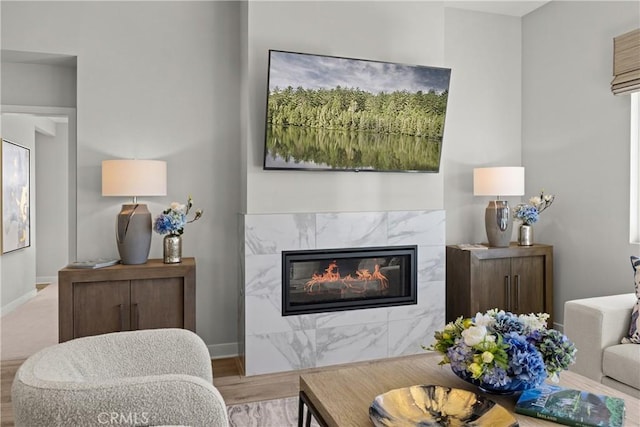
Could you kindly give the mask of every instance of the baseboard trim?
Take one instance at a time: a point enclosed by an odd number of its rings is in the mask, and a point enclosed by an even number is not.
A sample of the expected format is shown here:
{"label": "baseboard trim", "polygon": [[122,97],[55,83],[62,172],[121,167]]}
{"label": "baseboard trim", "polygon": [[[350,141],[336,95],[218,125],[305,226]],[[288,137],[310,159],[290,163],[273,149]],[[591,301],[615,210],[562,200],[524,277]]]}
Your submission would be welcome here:
{"label": "baseboard trim", "polygon": [[37,295],[37,290],[33,288],[33,290],[19,297],[11,302],[0,308],[0,316],[3,316],[14,310],[32,298]]}
{"label": "baseboard trim", "polygon": [[58,277],[56,276],[44,276],[40,277],[36,277],[36,283],[47,283],[54,284],[58,282]]}
{"label": "baseboard trim", "polygon": [[208,348],[211,358],[214,359],[232,357],[238,356],[239,352],[238,342],[232,342],[230,343],[216,344],[212,345],[208,345]]}

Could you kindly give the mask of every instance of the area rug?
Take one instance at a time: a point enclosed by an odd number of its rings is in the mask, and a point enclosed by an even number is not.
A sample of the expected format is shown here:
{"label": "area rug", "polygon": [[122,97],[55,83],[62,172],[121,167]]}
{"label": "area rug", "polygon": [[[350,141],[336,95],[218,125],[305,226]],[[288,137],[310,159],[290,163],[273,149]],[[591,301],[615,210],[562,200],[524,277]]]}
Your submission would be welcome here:
{"label": "area rug", "polygon": [[[288,398],[269,400],[242,404],[230,405],[227,408],[231,427],[296,427],[298,424],[298,397],[290,397]],[[316,420],[312,419],[311,426],[318,426]]]}

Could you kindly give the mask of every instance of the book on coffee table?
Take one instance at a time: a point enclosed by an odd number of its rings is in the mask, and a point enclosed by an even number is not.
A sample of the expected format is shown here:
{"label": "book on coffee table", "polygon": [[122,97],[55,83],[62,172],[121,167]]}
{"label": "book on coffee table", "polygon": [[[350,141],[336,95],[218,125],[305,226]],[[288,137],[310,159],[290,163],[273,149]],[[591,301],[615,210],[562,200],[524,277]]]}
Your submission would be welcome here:
{"label": "book on coffee table", "polygon": [[620,398],[571,389],[549,384],[544,384],[540,387],[522,392],[515,406],[515,412],[521,414],[530,416],[570,426],[598,426],[619,427],[623,425],[625,414],[625,402]]}

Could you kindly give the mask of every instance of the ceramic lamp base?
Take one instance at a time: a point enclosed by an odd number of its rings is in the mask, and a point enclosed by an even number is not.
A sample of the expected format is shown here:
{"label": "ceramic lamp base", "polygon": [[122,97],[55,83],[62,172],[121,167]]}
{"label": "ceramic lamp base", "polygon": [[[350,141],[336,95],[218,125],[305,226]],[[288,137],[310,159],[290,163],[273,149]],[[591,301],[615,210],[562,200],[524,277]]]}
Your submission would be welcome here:
{"label": "ceramic lamp base", "polygon": [[124,204],[120,212],[117,217],[116,226],[116,235],[117,245],[122,264],[143,264],[147,262],[150,248],[152,234],[151,223],[151,214],[148,210],[146,204]]}
{"label": "ceramic lamp base", "polygon": [[507,201],[498,200],[494,201],[490,201],[485,211],[485,224],[486,232],[490,248],[491,247],[508,247],[510,243],[512,232],[512,228],[513,224],[509,205]]}

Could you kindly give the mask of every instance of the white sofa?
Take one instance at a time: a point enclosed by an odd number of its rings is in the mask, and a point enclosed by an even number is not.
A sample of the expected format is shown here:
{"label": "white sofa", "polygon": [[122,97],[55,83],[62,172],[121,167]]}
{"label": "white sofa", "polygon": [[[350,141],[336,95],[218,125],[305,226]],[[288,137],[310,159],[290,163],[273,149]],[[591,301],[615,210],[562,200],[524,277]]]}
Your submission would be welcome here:
{"label": "white sofa", "polygon": [[635,293],[624,294],[573,300],[566,302],[564,308],[564,334],[575,343],[577,350],[576,363],[569,368],[573,371],[633,396],[640,398],[640,344],[621,344],[621,338],[627,336],[633,307],[636,301]]}
{"label": "white sofa", "polygon": [[212,383],[212,369],[210,356],[206,345],[194,332],[181,329],[155,329],[106,334],[76,339],[46,348],[28,358],[17,371],[12,388],[12,398],[16,427],[98,426],[111,425],[179,425],[216,427],[229,425],[224,399]]}

